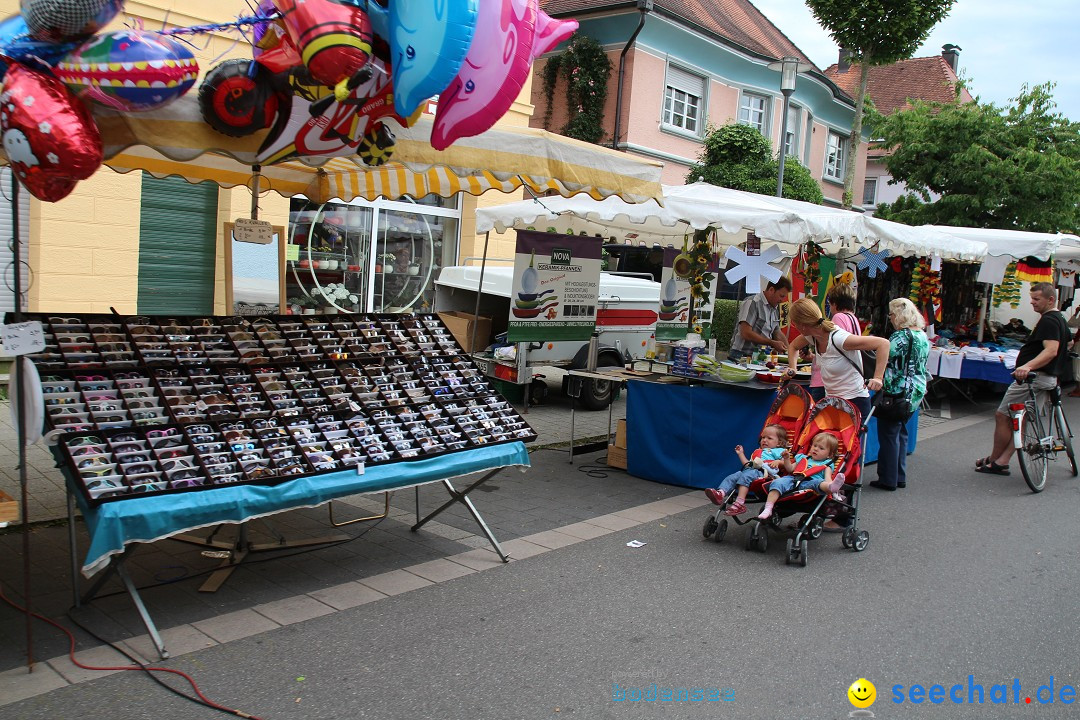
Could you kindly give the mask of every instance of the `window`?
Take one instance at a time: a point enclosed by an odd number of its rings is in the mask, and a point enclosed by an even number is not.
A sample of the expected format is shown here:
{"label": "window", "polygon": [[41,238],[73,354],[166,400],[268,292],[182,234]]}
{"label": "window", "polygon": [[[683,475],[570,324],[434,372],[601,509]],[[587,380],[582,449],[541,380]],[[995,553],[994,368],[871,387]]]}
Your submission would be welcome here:
{"label": "window", "polygon": [[768,97],[747,93],[743,93],[740,103],[738,122],[742,124],[748,125],[757,129],[764,135],[768,136],[767,119]]}
{"label": "window", "polygon": [[800,130],[799,119],[800,111],[798,107],[789,106],[787,116],[786,136],[784,140],[785,155],[799,157],[799,146]]}
{"label": "window", "polygon": [[878,177],[869,177],[864,180],[864,188],[862,205],[868,207],[876,207],[876,194]]}
{"label": "window", "polygon": [[824,177],[829,179],[842,181],[845,169],[846,138],[832,131],[829,131],[825,156]]}
{"label": "window", "polygon": [[803,165],[806,167],[810,167],[810,158],[812,142],[811,142],[814,130],[812,112],[811,114],[808,110],[806,114],[805,135],[808,141],[804,142],[803,153]]}
{"label": "window", "polygon": [[693,74],[673,66],[668,67],[664,102],[663,121],[664,125],[697,135],[701,133],[706,80],[702,77]]}

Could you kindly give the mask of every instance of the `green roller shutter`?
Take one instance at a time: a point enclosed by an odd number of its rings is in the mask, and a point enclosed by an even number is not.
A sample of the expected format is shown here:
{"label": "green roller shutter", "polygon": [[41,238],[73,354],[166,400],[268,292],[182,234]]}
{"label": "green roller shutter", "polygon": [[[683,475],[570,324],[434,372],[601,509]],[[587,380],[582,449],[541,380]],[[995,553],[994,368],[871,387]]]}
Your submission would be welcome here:
{"label": "green roller shutter", "polygon": [[144,173],[142,184],[139,271],[138,313],[151,314],[212,314],[214,305],[218,187],[212,183],[190,184],[178,178],[158,179]]}

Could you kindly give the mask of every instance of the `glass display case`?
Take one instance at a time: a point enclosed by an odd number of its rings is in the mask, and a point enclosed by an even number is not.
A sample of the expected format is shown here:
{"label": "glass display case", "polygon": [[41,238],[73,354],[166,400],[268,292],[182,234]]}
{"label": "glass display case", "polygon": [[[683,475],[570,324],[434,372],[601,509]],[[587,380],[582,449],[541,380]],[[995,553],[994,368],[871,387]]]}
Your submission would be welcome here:
{"label": "glass display case", "polygon": [[423,312],[431,309],[434,297],[434,282],[443,266],[456,263],[458,240],[458,213],[455,202],[435,197],[421,202],[331,203],[320,205],[301,200],[294,202],[290,218],[290,246],[286,250],[285,286],[287,313],[298,314],[376,312]]}

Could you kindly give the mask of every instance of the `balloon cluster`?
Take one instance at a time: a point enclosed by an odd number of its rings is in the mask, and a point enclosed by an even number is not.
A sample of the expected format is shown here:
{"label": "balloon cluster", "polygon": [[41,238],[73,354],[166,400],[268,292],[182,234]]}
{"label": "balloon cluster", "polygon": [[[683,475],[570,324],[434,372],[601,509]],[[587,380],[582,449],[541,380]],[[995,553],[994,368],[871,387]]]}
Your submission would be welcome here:
{"label": "balloon cluster", "polygon": [[0,55],[3,59],[3,89],[0,93],[0,128],[4,150],[19,180],[37,199],[53,202],[66,197],[80,180],[90,177],[103,162],[102,139],[86,101],[91,101],[124,113],[151,110],[178,98],[194,85],[200,70],[190,50],[180,42],[157,33],[132,29],[96,34],[123,10],[123,0],[20,0],[20,13],[0,22]]}
{"label": "balloon cluster", "polygon": [[384,120],[392,119],[402,127],[412,126],[430,97],[439,95],[431,142],[440,151],[460,138],[485,132],[511,107],[526,81],[534,59],[568,38],[577,28],[576,21],[555,21],[540,9],[536,0],[263,0],[258,9],[265,21],[256,25],[252,60],[228,60],[209,71],[198,93],[203,117],[216,131],[239,138],[265,128],[271,129],[257,154],[257,162],[268,164],[294,157],[360,155],[369,166],[388,161],[396,139]]}

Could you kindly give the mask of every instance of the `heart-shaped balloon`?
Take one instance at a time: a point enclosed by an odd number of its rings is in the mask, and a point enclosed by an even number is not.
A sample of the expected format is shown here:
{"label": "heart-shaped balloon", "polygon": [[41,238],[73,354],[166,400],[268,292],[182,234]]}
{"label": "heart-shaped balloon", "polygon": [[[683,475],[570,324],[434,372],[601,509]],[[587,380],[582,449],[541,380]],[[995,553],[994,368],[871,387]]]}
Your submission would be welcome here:
{"label": "heart-shaped balloon", "polygon": [[90,177],[103,163],[103,149],[100,133],[87,108],[74,97],[61,81],[50,75],[14,63],[8,70],[0,97],[0,131],[5,152],[19,180],[39,200],[54,202],[68,195],[74,188],[77,181]]}

